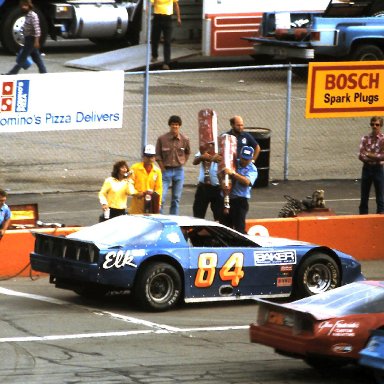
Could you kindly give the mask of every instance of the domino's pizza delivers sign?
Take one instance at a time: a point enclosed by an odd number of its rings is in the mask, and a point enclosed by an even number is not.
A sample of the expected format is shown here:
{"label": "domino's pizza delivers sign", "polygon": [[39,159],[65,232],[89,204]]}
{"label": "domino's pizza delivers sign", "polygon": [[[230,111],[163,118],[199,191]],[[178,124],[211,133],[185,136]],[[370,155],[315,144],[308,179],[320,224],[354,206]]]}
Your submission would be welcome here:
{"label": "domino's pizza delivers sign", "polygon": [[103,71],[101,72],[81,72],[16,75],[12,76],[8,75],[0,76],[0,132],[17,132],[62,130],[121,128],[123,119],[124,77],[124,71]]}

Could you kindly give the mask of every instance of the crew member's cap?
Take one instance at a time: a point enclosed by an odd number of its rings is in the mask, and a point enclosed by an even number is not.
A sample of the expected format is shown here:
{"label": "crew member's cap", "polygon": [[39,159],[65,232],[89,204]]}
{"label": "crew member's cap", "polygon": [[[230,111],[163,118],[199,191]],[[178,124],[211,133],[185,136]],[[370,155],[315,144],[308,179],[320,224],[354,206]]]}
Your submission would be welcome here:
{"label": "crew member's cap", "polygon": [[150,144],[146,145],[144,149],[143,154],[147,156],[155,156],[156,154],[156,150],[154,145]]}
{"label": "crew member's cap", "polygon": [[251,160],[253,157],[254,153],[254,149],[252,147],[248,146],[243,146],[241,150],[240,157],[246,160]]}

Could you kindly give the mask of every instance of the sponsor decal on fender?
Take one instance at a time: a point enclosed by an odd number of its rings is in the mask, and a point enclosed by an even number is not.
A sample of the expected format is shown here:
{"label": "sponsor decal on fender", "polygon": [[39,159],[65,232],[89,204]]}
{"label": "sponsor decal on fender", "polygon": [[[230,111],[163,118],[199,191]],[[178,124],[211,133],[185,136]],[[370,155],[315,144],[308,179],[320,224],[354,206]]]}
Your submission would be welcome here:
{"label": "sponsor decal on fender", "polygon": [[277,278],[277,287],[281,287],[292,286],[292,277],[280,277],[282,278]]}
{"label": "sponsor decal on fender", "polygon": [[254,260],[255,266],[272,265],[285,265],[296,264],[296,251],[294,250],[275,251],[266,251],[262,252],[256,251],[254,253]]}
{"label": "sponsor decal on fender", "polygon": [[291,265],[284,265],[280,267],[280,272],[291,272],[293,270],[293,266]]}
{"label": "sponsor decal on fender", "polygon": [[103,264],[103,269],[109,269],[114,267],[117,268],[121,268],[125,266],[134,267],[132,268],[137,268],[137,265],[133,262],[135,256],[142,256],[146,253],[144,250],[128,250],[126,251],[122,250],[117,251],[111,251],[106,254],[104,263]]}
{"label": "sponsor decal on fender", "polygon": [[342,337],[354,337],[356,336],[355,329],[358,329],[360,326],[359,322],[354,322],[348,323],[343,320],[339,320],[335,322],[327,321],[325,321],[319,325],[319,330],[325,329],[329,329],[329,330],[327,334],[329,336]]}
{"label": "sponsor decal on fender", "polygon": [[339,343],[341,344],[336,344],[332,346],[332,351],[336,353],[348,353],[352,352],[353,348],[352,345],[344,343]]}

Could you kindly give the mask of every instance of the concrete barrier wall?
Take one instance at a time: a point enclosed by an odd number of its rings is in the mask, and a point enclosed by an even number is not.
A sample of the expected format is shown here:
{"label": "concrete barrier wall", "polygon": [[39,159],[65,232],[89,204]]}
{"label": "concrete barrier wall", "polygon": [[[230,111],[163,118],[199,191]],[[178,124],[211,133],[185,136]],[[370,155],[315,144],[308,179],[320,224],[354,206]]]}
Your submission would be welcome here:
{"label": "concrete barrier wall", "polygon": [[373,260],[384,259],[384,215],[377,215],[374,214],[370,215],[327,216],[309,217],[301,217],[285,219],[270,219],[248,220],[246,227],[247,231],[252,227],[256,225],[261,225],[267,228],[270,236],[281,237],[285,237],[314,243],[334,248],[351,255],[360,260]]}
{"label": "concrete barrier wall", "polygon": [[[281,237],[306,241],[335,248],[353,256],[359,260],[373,260],[384,259],[384,215],[349,215],[347,216],[333,216],[303,217],[280,219],[265,219],[247,220],[247,230],[254,226],[261,226],[267,229],[270,236]],[[81,229],[77,227],[69,227],[67,228],[23,230],[9,230],[0,241],[0,277],[27,276],[42,275],[38,272],[31,271],[29,264],[29,256],[34,248],[34,239],[33,232],[46,233],[59,236],[63,236]]]}
{"label": "concrete barrier wall", "polygon": [[0,239],[0,276],[4,278],[16,276],[32,276],[41,275],[41,272],[32,271],[29,264],[29,254],[33,251],[35,239],[33,235],[34,232],[51,234],[58,236],[65,236],[80,229],[77,227],[66,227],[64,228],[36,229],[30,230],[10,230]]}

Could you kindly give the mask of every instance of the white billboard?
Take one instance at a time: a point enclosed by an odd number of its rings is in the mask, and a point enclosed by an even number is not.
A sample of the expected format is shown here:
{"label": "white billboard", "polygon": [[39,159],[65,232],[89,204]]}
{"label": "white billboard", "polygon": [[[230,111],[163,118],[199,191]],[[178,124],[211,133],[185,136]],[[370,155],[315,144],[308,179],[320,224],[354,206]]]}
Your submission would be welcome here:
{"label": "white billboard", "polygon": [[124,81],[124,71],[103,71],[99,72],[77,72],[17,75],[0,75],[0,132],[18,132],[87,129],[121,128],[123,119]]}

